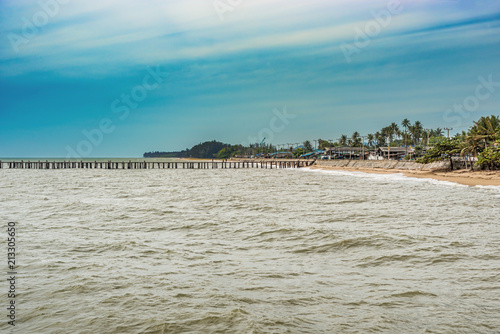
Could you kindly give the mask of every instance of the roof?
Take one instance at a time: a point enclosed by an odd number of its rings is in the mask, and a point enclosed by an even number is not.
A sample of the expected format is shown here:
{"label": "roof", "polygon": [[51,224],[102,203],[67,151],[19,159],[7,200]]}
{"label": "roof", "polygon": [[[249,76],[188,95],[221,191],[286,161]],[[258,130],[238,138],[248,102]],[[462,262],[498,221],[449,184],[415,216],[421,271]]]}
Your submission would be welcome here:
{"label": "roof", "polygon": [[[333,148],[329,148],[325,149],[329,152],[330,152],[330,150],[334,152],[348,152],[361,151],[364,149],[361,147],[331,147]],[[365,148],[365,151],[367,151],[369,150]]]}
{"label": "roof", "polygon": [[[390,147],[390,153],[403,153],[412,151],[412,148],[408,147],[409,148],[399,147]],[[383,152],[387,152],[388,150],[388,148],[386,147],[379,147],[379,150]]]}

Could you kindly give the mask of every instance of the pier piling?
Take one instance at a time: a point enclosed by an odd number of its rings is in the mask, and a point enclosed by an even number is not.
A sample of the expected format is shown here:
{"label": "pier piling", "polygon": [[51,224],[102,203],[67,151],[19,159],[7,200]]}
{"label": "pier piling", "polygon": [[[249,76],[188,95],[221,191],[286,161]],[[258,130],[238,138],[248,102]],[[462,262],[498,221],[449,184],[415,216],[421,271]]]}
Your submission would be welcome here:
{"label": "pier piling", "polygon": [[137,169],[176,169],[180,168],[185,169],[250,169],[248,168],[273,169],[298,168],[311,166],[315,161],[299,160],[274,161],[272,160],[253,160],[233,161],[191,162],[169,162],[127,161],[82,161],[51,161],[47,160],[43,161],[26,161],[22,160],[18,161],[0,161],[0,169],[40,169],[44,170],[67,169],[103,169],[114,170]]}

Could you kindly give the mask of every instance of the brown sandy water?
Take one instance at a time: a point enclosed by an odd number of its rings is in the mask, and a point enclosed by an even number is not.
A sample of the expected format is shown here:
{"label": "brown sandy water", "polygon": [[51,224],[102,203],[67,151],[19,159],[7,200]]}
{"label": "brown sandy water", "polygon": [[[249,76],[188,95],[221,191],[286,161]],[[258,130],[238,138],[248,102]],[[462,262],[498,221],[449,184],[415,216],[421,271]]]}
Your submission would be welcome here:
{"label": "brown sandy water", "polygon": [[[500,192],[498,187],[469,187],[426,179],[413,179],[398,175],[379,175],[337,171],[240,169],[236,170],[0,170],[0,219],[5,227],[8,221],[16,221],[18,229],[18,323],[13,333],[430,333],[498,333],[500,304]],[[6,316],[2,314],[0,332],[7,331]]]}

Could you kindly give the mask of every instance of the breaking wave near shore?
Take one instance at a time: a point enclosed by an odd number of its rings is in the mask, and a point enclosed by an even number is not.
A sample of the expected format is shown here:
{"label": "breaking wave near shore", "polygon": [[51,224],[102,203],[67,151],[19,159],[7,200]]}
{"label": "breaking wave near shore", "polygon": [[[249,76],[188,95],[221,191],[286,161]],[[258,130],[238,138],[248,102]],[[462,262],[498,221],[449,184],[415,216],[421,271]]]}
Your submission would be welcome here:
{"label": "breaking wave near shore", "polygon": [[[412,179],[399,175],[382,175],[332,171],[315,171],[283,169],[193,170],[70,170],[3,170],[0,188],[0,219],[17,222],[19,257],[19,329],[26,333],[171,333],[202,332],[234,333],[405,332],[409,333],[494,332],[500,325],[497,315],[500,304],[497,291],[500,263],[500,230],[496,188],[459,186],[426,179]],[[0,331],[7,330],[6,323],[0,323]]]}

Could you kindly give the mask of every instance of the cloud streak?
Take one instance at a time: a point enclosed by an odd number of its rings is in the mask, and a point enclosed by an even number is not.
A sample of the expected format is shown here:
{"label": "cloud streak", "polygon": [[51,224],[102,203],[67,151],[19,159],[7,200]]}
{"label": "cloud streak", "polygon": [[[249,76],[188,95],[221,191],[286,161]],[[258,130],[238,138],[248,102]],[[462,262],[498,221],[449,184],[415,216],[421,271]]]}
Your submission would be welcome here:
{"label": "cloud streak", "polygon": [[[238,17],[221,24],[210,6],[200,6],[198,1],[174,1],[166,5],[162,2],[154,1],[145,5],[134,1],[88,2],[75,1],[59,10],[59,14],[16,55],[8,43],[2,43],[0,50],[0,57],[4,62],[17,61],[24,73],[45,68],[53,70],[77,66],[90,66],[94,64],[109,63],[112,71],[118,65],[145,64],[211,57],[219,57],[243,52],[262,51],[279,48],[301,48],[337,44],[352,39],[356,28],[364,24],[367,14],[378,8],[384,8],[385,3],[379,0],[374,3],[359,2],[361,8],[353,12],[350,20],[341,17],[346,11],[353,9],[354,5],[350,4],[325,5],[325,1],[316,1],[307,7],[296,1],[287,2],[288,6],[283,9],[284,1],[259,1],[238,8]],[[465,13],[455,13],[453,18],[443,23],[440,13],[423,13],[403,2],[404,13],[399,17],[395,17],[388,28],[380,36],[399,34],[434,33],[440,30],[465,27],[472,25],[498,22],[500,14],[469,18],[458,17]],[[5,33],[14,33],[18,27],[13,16],[3,22],[1,30]],[[29,17],[30,9],[16,5],[18,17]],[[19,73],[19,68],[12,73],[3,65],[0,69],[5,75]],[[285,19],[279,19],[280,10],[286,13]],[[35,56],[39,61],[32,61]]]}

